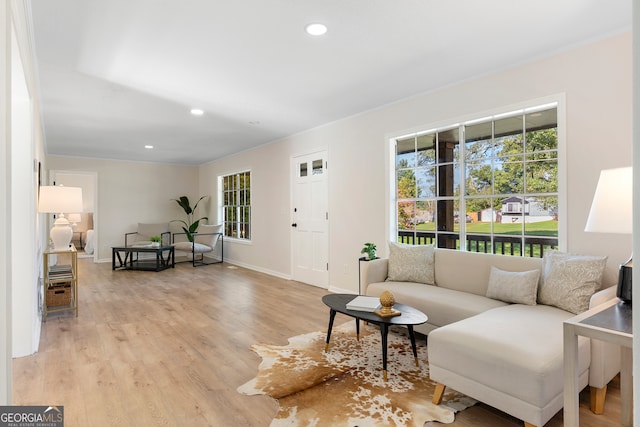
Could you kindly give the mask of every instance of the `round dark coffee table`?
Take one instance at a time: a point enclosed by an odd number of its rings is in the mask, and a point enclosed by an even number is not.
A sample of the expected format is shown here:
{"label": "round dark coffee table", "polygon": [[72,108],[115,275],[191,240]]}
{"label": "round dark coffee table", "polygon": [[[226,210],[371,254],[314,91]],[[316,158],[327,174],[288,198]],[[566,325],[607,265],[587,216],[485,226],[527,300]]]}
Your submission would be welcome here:
{"label": "round dark coffee table", "polygon": [[329,294],[322,297],[322,302],[330,308],[330,316],[325,348],[326,352],[328,350],[329,342],[336,313],[341,313],[351,317],[355,318],[357,337],[359,340],[359,321],[361,320],[378,325],[380,328],[382,343],[383,369],[383,377],[386,382],[387,378],[387,339],[389,326],[393,325],[406,326],[409,332],[413,352],[416,366],[418,366],[417,352],[413,327],[415,325],[426,323],[428,319],[426,315],[420,311],[407,305],[395,303],[393,308],[401,312],[401,315],[392,317],[382,317],[372,312],[346,309],[346,305],[358,295],[351,294]]}

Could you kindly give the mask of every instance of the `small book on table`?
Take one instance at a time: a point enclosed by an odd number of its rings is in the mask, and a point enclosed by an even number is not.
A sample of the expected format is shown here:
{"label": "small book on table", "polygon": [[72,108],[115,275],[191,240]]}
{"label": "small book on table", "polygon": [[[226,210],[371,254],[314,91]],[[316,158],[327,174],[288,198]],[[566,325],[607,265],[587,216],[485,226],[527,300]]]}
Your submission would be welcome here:
{"label": "small book on table", "polygon": [[346,309],[351,310],[373,312],[381,307],[380,301],[378,297],[365,296],[361,295],[356,297],[348,303],[346,305]]}

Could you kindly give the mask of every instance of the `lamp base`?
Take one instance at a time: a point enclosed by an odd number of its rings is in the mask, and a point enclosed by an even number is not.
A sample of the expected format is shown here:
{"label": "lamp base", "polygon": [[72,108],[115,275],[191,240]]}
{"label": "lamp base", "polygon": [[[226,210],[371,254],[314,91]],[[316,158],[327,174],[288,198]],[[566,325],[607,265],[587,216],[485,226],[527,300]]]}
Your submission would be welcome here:
{"label": "lamp base", "polygon": [[630,259],[626,263],[620,266],[617,290],[616,296],[624,302],[630,304],[632,300],[632,260]]}
{"label": "lamp base", "polygon": [[50,232],[50,236],[54,244],[54,250],[59,251],[64,251],[69,250],[69,246],[73,235],[73,231],[69,224],[68,220],[61,214],[56,220],[53,227]]}

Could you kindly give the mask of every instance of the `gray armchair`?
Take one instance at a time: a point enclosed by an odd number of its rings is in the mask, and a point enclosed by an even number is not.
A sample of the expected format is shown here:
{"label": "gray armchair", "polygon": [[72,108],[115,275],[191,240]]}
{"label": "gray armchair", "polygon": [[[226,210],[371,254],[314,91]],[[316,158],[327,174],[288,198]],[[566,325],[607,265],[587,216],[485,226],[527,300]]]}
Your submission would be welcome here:
{"label": "gray armchair", "polygon": [[150,238],[153,236],[161,236],[162,239],[161,246],[168,246],[171,242],[171,235],[169,231],[169,223],[138,223],[137,231],[135,232],[125,233],[125,246],[140,246],[149,245],[151,242]]}
{"label": "gray armchair", "polygon": [[[173,243],[175,250],[190,253],[192,262],[194,267],[219,263],[222,263],[224,259],[224,251],[222,225],[200,225],[197,233],[192,233],[194,237],[193,241],[188,241],[185,233],[173,233]],[[205,261],[205,256],[209,254],[213,255],[218,245],[220,246],[220,255],[215,261],[209,262]],[[177,236],[180,241],[176,241]],[[209,255],[207,258],[211,258]]]}

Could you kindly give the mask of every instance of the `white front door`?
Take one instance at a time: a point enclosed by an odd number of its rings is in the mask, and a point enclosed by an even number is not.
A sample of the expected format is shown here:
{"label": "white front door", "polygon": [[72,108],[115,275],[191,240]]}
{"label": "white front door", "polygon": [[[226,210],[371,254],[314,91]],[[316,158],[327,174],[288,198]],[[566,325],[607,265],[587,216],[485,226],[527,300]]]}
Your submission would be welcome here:
{"label": "white front door", "polygon": [[328,289],[328,188],[327,153],[325,151],[292,158],[292,222],[291,226],[292,234],[292,247],[293,279],[298,281]]}

